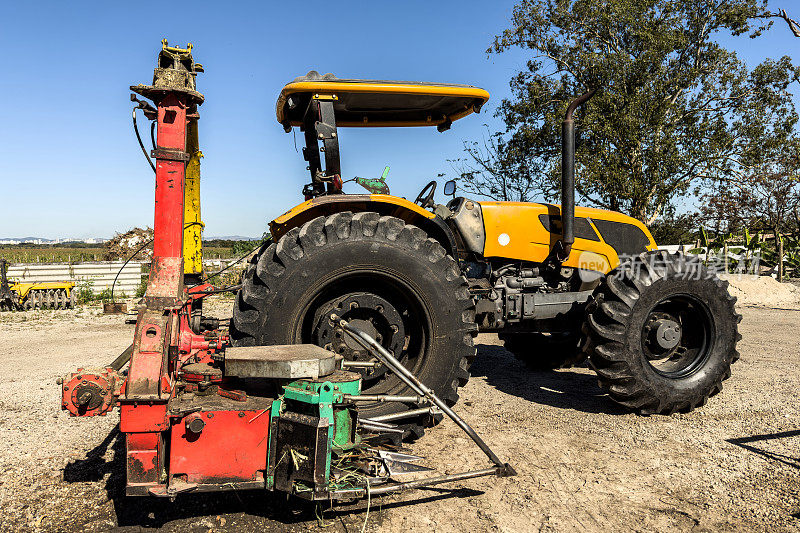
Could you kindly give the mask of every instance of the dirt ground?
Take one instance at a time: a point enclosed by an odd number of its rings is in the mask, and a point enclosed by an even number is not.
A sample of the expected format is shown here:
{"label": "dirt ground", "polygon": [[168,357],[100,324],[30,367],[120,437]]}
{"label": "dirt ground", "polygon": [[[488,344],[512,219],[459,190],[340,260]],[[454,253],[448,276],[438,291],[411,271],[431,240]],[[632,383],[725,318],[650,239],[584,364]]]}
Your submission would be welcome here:
{"label": "dirt ground", "polygon": [[[123,495],[123,443],[116,429],[118,415],[74,420],[59,409],[59,391],[54,379],[80,366],[106,365],[129,344],[134,329],[119,317],[103,317],[97,309],[2,314],[0,323],[0,531],[148,531],[157,527],[169,531],[361,531],[365,523],[367,531],[502,531],[800,531],[800,416],[799,409],[800,310],[743,307],[741,357],[724,391],[695,413],[645,417],[630,414],[606,398],[588,367],[541,373],[529,371],[498,345],[497,336],[481,335],[478,339],[478,357],[456,409],[518,473],[517,477],[479,479],[370,501],[339,509],[319,508],[278,495],[259,493],[188,495],[172,503],[155,499],[126,499]],[[412,449],[443,473],[484,466],[485,457],[450,422],[443,422],[414,444]]]}

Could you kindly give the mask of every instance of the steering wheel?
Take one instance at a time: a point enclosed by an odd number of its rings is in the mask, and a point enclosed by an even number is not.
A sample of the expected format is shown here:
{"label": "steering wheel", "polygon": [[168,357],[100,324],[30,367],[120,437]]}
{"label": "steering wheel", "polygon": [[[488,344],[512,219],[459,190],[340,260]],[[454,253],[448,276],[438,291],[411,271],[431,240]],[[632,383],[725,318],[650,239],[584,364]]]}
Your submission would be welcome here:
{"label": "steering wheel", "polygon": [[437,184],[436,180],[432,180],[421,190],[419,194],[415,200],[415,203],[420,205],[421,207],[426,208],[434,206],[433,198],[436,190]]}

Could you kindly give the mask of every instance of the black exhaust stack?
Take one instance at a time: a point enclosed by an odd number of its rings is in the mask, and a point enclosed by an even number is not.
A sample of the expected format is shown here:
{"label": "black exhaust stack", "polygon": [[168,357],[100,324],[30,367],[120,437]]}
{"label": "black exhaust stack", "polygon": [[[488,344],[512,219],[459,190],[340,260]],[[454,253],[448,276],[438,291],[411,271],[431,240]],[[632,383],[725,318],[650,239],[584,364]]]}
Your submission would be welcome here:
{"label": "black exhaust stack", "polygon": [[588,101],[595,93],[597,89],[592,89],[572,101],[568,107],[562,125],[562,138],[561,205],[562,237],[560,241],[560,248],[556,252],[556,258],[561,262],[567,261],[574,241],[574,230],[575,186],[574,175],[575,153],[575,140],[573,114],[576,109]]}

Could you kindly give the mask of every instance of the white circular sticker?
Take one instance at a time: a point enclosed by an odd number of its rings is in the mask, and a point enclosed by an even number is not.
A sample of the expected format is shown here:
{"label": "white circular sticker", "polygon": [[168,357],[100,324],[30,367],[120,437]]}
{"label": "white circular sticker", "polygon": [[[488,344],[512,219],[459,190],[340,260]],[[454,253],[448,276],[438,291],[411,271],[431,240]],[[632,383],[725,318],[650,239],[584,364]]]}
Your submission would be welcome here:
{"label": "white circular sticker", "polygon": [[510,240],[510,236],[505,233],[503,233],[498,236],[498,242],[501,246],[505,246],[509,244]]}

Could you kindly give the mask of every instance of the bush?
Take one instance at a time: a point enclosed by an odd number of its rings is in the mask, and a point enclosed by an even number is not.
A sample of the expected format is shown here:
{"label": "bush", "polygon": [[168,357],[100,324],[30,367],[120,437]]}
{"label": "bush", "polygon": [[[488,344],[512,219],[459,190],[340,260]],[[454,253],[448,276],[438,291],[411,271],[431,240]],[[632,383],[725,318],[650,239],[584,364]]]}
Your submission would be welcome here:
{"label": "bush", "polygon": [[99,295],[95,296],[95,300],[98,300],[104,302],[102,303],[113,301],[111,288],[107,288],[102,291]]}
{"label": "bush", "polygon": [[95,297],[93,289],[93,282],[88,280],[79,281],[74,290],[76,291],[78,303],[84,304],[95,300]]}
{"label": "bush", "polygon": [[148,278],[144,277],[143,277],[138,288],[136,289],[135,293],[135,297],[139,298],[144,297],[145,294],[147,290],[148,284]]}

